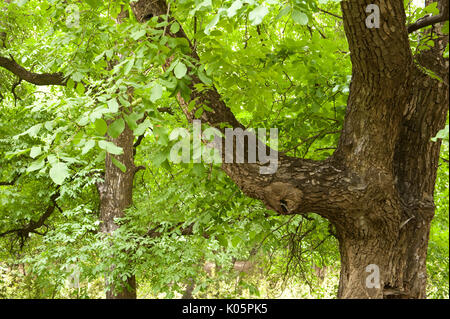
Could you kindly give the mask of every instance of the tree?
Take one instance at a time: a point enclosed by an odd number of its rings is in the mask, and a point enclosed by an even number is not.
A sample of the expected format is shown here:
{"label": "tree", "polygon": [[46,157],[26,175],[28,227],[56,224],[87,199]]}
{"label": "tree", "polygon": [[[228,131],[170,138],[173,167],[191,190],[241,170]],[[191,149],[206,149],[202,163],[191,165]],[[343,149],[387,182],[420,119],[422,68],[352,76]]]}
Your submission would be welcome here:
{"label": "tree", "polygon": [[[442,24],[448,17],[448,1],[438,1],[439,14],[407,25],[403,2],[388,0],[378,3],[380,28],[369,28],[366,24],[368,1],[349,0],[341,2],[342,16],[352,64],[352,77],[342,130],[336,151],[324,160],[311,160],[280,153],[278,170],[273,174],[260,174],[261,163],[222,163],[222,169],[247,196],[261,200],[270,209],[282,215],[316,213],[328,220],[335,228],[340,247],[341,271],[338,297],[343,298],[424,298],[426,285],[426,256],[430,226],[434,213],[433,193],[441,143],[431,140],[445,126],[448,102],[448,59],[442,56],[449,40],[443,35]],[[177,4],[160,0],[141,0],[129,3],[137,21],[153,28],[150,34],[132,24],[118,29],[124,33],[103,41],[106,49],[111,42],[130,44],[115,55],[106,50],[95,56],[96,48],[86,48],[81,59],[101,63],[101,69],[92,67],[89,75],[73,70],[69,64],[65,71],[34,73],[21,66],[12,56],[0,58],[0,65],[23,81],[38,85],[58,85],[75,89],[81,95],[93,96],[93,104],[108,104],[108,109],[79,122],[77,131],[91,120],[100,136],[108,135],[106,140],[100,138],[97,145],[106,151],[104,181],[99,183],[101,229],[106,234],[112,234],[118,227],[113,218],[122,217],[132,201],[133,178],[138,169],[134,163],[134,153],[148,125],[145,121],[148,113],[136,111],[140,90],[149,89],[139,83],[140,77],[129,78],[130,69],[135,68],[142,73],[147,70],[142,63],[163,65],[164,72],[160,82],[172,90],[188,121],[199,119],[223,131],[225,126],[246,129],[227,105],[224,96],[210,81],[202,70],[202,57],[197,52],[196,39],[191,41],[182,25],[185,17],[170,14]],[[428,34],[435,41],[432,48],[413,55],[407,34],[428,26],[433,28]],[[236,1],[227,9],[235,13],[238,9],[247,14],[264,46],[259,26],[268,9],[261,5],[255,7]],[[308,22],[309,10],[317,10],[314,2],[305,10],[296,1],[282,9],[284,15],[291,13],[292,19],[302,25]],[[131,275],[125,279],[132,290],[110,290],[108,297],[135,297],[135,278]],[[57,183],[61,184],[66,177],[67,164],[61,164],[50,163]],[[150,101],[155,102],[161,97],[160,87],[151,85]],[[221,7],[204,31],[209,33],[224,11]],[[371,271],[380,275],[373,286],[366,285]],[[128,10],[116,6],[117,17]],[[137,41],[132,44],[126,40],[131,29],[131,38]],[[97,143],[86,142],[86,152]],[[94,8],[100,6],[97,0],[88,4]],[[7,33],[2,34],[5,53]],[[45,219],[25,227],[42,225]],[[118,73],[108,79],[104,72]],[[148,39],[153,47],[141,46]],[[286,75],[292,87],[297,85]],[[115,283],[120,289],[128,285]],[[23,228],[7,232],[22,232]],[[175,69],[175,76],[167,76]],[[98,37],[93,31],[91,38]],[[197,3],[197,10],[203,6]]]}
{"label": "tree", "polygon": [[[344,126],[338,148],[331,158],[317,163],[280,155],[280,166],[277,172],[269,177],[259,175],[259,165],[224,164],[223,169],[248,196],[260,199],[277,212],[284,214],[282,203],[287,203],[288,213],[316,212],[333,223],[339,240],[342,266],[339,293],[340,298],[388,297],[425,298],[426,281],[426,253],[430,224],[434,212],[433,195],[440,145],[432,142],[431,138],[444,126],[447,113],[448,99],[447,66],[442,54],[447,42],[444,36],[440,38],[433,49],[419,57],[420,66],[415,65],[409,43],[403,3],[396,1],[380,2],[381,24],[379,29],[366,28],[363,8],[371,3],[367,1],[342,1],[342,8],[344,24],[352,59],[352,79]],[[194,78],[191,84],[193,101],[197,99],[208,105],[213,111],[203,113],[201,119],[214,126],[225,122],[234,127],[242,127],[215,89],[199,92],[193,86],[201,80]],[[169,11],[165,1],[138,1],[131,5],[138,21],[145,21],[146,17],[163,15]],[[366,287],[366,266],[376,264],[380,271],[380,286],[372,289]],[[179,94],[178,100],[189,119],[194,119],[196,115],[189,111],[188,102]],[[444,18],[448,16],[448,2],[439,2],[440,11]],[[421,67],[434,71],[440,80],[425,73]],[[181,28],[174,36],[187,37]],[[199,59],[192,49],[192,58]]]}

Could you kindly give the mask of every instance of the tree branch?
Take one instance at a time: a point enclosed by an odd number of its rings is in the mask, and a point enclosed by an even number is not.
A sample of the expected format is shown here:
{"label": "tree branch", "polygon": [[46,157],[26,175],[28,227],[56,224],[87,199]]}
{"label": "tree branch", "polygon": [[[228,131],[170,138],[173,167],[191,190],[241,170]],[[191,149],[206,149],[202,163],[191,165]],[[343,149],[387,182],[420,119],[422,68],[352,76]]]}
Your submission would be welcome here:
{"label": "tree branch", "polygon": [[14,185],[16,181],[17,181],[20,176],[21,175],[16,175],[12,180],[8,182],[0,181],[0,186],[10,186]]}
{"label": "tree branch", "polygon": [[433,16],[429,16],[422,18],[419,19],[415,22],[409,25],[408,26],[408,33],[411,33],[425,27],[438,23],[447,21],[449,18],[449,2],[448,0],[444,0],[439,2],[440,8],[440,14]]}
{"label": "tree branch", "polygon": [[440,15],[425,17],[427,18],[420,19],[414,23],[409,25],[408,28],[408,33],[411,33],[420,29],[437,23],[444,22],[448,20],[448,16],[446,16],[443,14],[438,14]]}
{"label": "tree branch", "polygon": [[6,58],[0,56],[0,66],[6,69],[14,74],[19,77],[19,79],[23,80],[36,85],[58,85],[65,86],[67,82],[62,72],[55,73],[35,73],[27,70],[16,62],[13,58]]}
{"label": "tree branch", "polygon": [[172,109],[169,107],[159,107],[161,108],[157,108],[157,111],[161,113],[167,113],[171,115],[173,115],[174,114]]}
{"label": "tree branch", "polygon": [[[180,222],[175,225],[171,227],[166,231],[171,232],[175,231],[179,226],[180,231],[183,236],[193,235],[193,228],[195,224],[195,222],[192,223],[185,227],[181,227],[184,223],[185,222]],[[146,235],[152,238],[162,237],[163,233],[164,232],[158,231],[159,227],[156,227],[148,231]],[[202,235],[203,237],[208,239],[210,237],[207,233],[203,233]]]}
{"label": "tree branch", "polygon": [[343,18],[343,17],[327,11],[319,8],[318,10],[323,13],[328,14],[334,17],[342,20]]}
{"label": "tree branch", "polygon": [[[277,157],[277,168],[274,174],[262,174],[260,169],[264,166],[261,162],[253,163],[228,163],[222,160],[222,169],[246,195],[263,201],[268,209],[274,210],[280,214],[300,214],[313,211],[325,217],[330,217],[350,206],[358,207],[364,203],[358,201],[364,197],[359,194],[364,191],[367,185],[356,176],[352,175],[333,158],[323,161],[314,161],[291,157],[271,150]],[[192,78],[189,87],[192,92],[188,100],[178,92],[176,98],[187,119],[191,122],[199,117],[195,117],[196,107],[189,109],[189,102],[193,100],[197,102],[197,108],[206,105],[213,111],[204,110],[199,119],[218,129],[223,132],[225,123],[228,127],[245,129],[225,103],[223,98],[214,86],[201,91],[195,89],[196,84],[202,83],[195,74],[189,74]],[[145,23],[145,17],[167,15],[166,0],[140,0],[129,3],[138,22]],[[185,31],[181,28],[174,34],[167,30],[167,35],[177,38],[183,38],[187,40],[191,48],[190,56],[200,64],[200,59]],[[267,146],[262,143],[257,143],[256,149],[263,148],[267,152]],[[169,57],[162,68],[167,69],[172,61]],[[329,196],[330,193],[342,194],[338,199],[334,196]],[[168,20],[174,21],[173,17]],[[223,157],[226,152],[222,152]]]}
{"label": "tree branch", "polygon": [[298,148],[298,147],[311,140],[314,140],[322,136],[324,136],[330,134],[338,134],[342,132],[340,131],[333,131],[329,132],[321,132],[313,136],[307,138],[301,142],[285,151],[281,151],[280,153],[285,154],[293,150]]}
{"label": "tree branch", "polygon": [[20,237],[21,241],[21,249],[25,241],[30,233],[35,233],[40,234],[36,230],[44,225],[45,221],[51,216],[57,206],[56,199],[60,196],[59,190],[50,197],[51,203],[46,210],[42,216],[36,221],[32,220],[25,226],[21,228],[9,230],[2,233],[0,233],[0,237],[3,237],[9,234],[16,233]]}

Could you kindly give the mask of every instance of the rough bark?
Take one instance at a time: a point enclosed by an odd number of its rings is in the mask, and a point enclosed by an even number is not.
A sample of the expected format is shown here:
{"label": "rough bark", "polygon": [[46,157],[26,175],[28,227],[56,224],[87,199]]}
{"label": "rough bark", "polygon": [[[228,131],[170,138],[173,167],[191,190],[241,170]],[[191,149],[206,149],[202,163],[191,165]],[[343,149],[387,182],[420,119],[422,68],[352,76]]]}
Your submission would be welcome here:
{"label": "rough bark", "polygon": [[[365,9],[372,0],[350,0],[342,2],[343,22],[351,53],[352,79],[343,130],[336,153],[325,161],[311,161],[280,155],[278,171],[271,175],[259,175],[259,164],[223,164],[223,169],[248,196],[260,199],[270,208],[282,214],[297,214],[315,212],[328,219],[335,225],[339,241],[342,264],[338,297],[343,298],[424,298],[426,294],[426,254],[430,224],[434,213],[433,194],[440,144],[430,140],[445,123],[448,105],[448,82],[434,79],[415,63],[409,44],[403,1],[388,0],[380,1],[380,28],[368,29],[365,24],[366,14]],[[193,86],[200,81],[194,76],[191,84],[192,96],[199,104],[205,103],[214,111],[202,113],[201,120],[217,127],[224,122],[234,127],[242,127],[214,87],[198,93]],[[441,39],[440,43],[423,56],[416,57],[420,64],[446,79],[448,74],[448,60],[441,59],[445,40]],[[130,4],[138,21],[143,22],[149,17],[162,15],[168,12],[165,0],[141,0]],[[376,264],[380,271],[379,288],[368,288],[366,266]],[[187,106],[189,102],[178,95],[178,101],[189,121],[193,121],[195,109],[189,113]],[[174,36],[188,38],[181,28]],[[192,58],[200,60],[192,47]]]}
{"label": "rough bark", "polygon": [[60,85],[65,86],[67,81],[62,73],[35,73],[27,70],[16,62],[13,58],[6,58],[0,56],[0,67],[3,67],[17,76],[21,79],[33,84],[38,85]]}
{"label": "rough bark", "polygon": [[[135,170],[133,154],[133,144],[134,136],[132,131],[127,126],[120,136],[114,139],[109,139],[114,143],[123,149],[123,154],[119,155],[106,154],[105,165],[105,175],[104,182],[98,185],[100,197],[100,219],[102,222],[100,231],[111,236],[118,227],[114,220],[116,218],[124,217],[124,210],[130,206],[132,202],[132,192]],[[128,278],[126,283],[120,283],[117,278],[108,290],[106,294],[107,299],[136,299],[136,284],[135,277],[132,276]],[[124,173],[111,161],[113,156],[119,161],[123,163],[127,169]]]}
{"label": "rough bark", "polygon": [[[343,21],[351,55],[352,67],[352,79],[344,124],[338,147],[333,156],[323,161],[304,160],[279,154],[279,167],[276,173],[262,176],[259,171],[261,164],[223,164],[223,169],[242,190],[247,195],[261,200],[270,208],[281,214],[297,214],[312,212],[319,214],[335,225],[340,247],[342,265],[339,292],[340,298],[424,298],[426,294],[426,255],[430,225],[434,212],[433,193],[439,156],[440,143],[431,142],[431,138],[444,126],[448,108],[448,60],[441,57],[448,39],[440,34],[442,16],[417,23],[407,28],[402,0],[383,0],[378,3],[380,10],[380,28],[369,29],[365,27],[366,9],[372,0],[347,0],[342,3]],[[109,234],[117,228],[113,218],[123,216],[123,210],[131,204],[132,183],[135,170],[133,162],[133,134],[128,128],[113,142],[125,151],[117,158],[128,167],[124,174],[111,161],[111,154],[106,157],[105,183],[100,185],[102,230]],[[194,76],[190,87],[198,104],[206,104],[213,110],[202,112],[201,120],[219,128],[222,123],[242,128],[215,88],[199,92],[193,86],[201,81]],[[25,80],[38,85],[65,85],[60,74],[35,74],[21,67],[12,59],[0,58],[0,65]],[[408,31],[434,23],[433,31],[440,36],[434,47],[414,57],[409,46]],[[169,13],[165,0],[139,0],[130,4],[138,21],[142,22],[153,16]],[[380,270],[380,288],[368,288],[366,267],[374,263]],[[189,122],[195,119],[195,110],[188,111],[188,102],[179,94],[177,98]],[[448,0],[440,0],[438,7],[448,20]],[[134,291],[122,295],[111,292],[109,297],[135,297]],[[182,28],[175,34],[166,33],[174,37],[187,37]],[[192,46],[191,57],[201,61]],[[426,70],[430,70],[440,78],[431,77]],[[129,278],[130,287],[135,287],[134,278]]]}
{"label": "rough bark", "polygon": [[[109,141],[122,148],[123,153],[116,156],[106,152],[105,165],[105,177],[104,182],[97,185],[100,197],[100,219],[102,223],[100,230],[105,234],[112,235],[118,226],[113,219],[125,216],[125,209],[129,207],[132,203],[133,185],[134,176],[137,170],[134,164],[134,158],[135,152],[133,131],[126,124],[123,132],[116,138],[107,137]],[[126,281],[122,283],[121,278],[109,278],[107,273],[106,283],[108,287],[106,293],[106,299],[136,299],[137,295],[136,286],[136,279],[134,275],[127,277]],[[122,8],[116,19],[116,23],[121,24],[123,20],[128,18],[128,12],[123,5]],[[126,169],[123,173],[113,162],[113,157],[124,165]],[[130,101],[133,94],[133,88],[129,87],[127,91]],[[124,112],[123,107],[120,111]],[[110,120],[108,126],[112,121]]]}
{"label": "rough bark", "polygon": [[[430,225],[434,212],[433,194],[439,156],[440,144],[430,140],[444,126],[448,107],[448,83],[434,79],[424,72],[423,67],[433,70],[445,80],[448,75],[448,60],[444,61],[442,54],[446,42],[442,38],[436,42],[435,48],[417,57],[413,57],[409,48],[402,3],[393,1],[380,1],[381,22],[380,29],[369,29],[364,27],[361,12],[369,2],[346,1],[342,3],[345,29],[349,43],[353,68],[352,81],[344,128],[335,157],[359,176],[378,188],[378,192],[358,214],[346,214],[345,218],[335,222],[340,245],[342,263],[339,293],[339,297],[346,298],[372,297],[379,298],[426,298],[426,258]],[[380,288],[367,288],[365,280],[368,275],[365,267],[374,263],[380,268]],[[421,65],[414,64],[413,58],[418,60]]]}

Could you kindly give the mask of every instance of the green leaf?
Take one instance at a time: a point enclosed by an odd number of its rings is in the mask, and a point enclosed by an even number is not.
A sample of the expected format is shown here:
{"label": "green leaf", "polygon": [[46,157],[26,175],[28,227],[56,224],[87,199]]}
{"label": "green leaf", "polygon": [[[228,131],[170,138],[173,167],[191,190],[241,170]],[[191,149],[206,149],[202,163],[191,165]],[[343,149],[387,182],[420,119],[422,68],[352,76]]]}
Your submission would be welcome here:
{"label": "green leaf", "polygon": [[137,40],[142,37],[146,34],[146,30],[144,29],[140,30],[139,30],[131,34],[131,37],[135,40]]}
{"label": "green leaf", "polygon": [[113,143],[108,141],[102,140],[98,142],[99,147],[107,152],[115,155],[119,155],[123,153],[123,149],[122,148],[117,146]]}
{"label": "green leaf", "polygon": [[132,130],[136,129],[136,127],[139,126],[135,123],[145,115],[142,113],[136,113],[134,112],[130,114],[125,114],[123,115],[126,123],[127,123],[128,127]]}
{"label": "green leaf", "polygon": [[170,28],[170,32],[174,34],[175,34],[179,31],[180,27],[180,26],[177,22],[173,22]]}
{"label": "green leaf", "polygon": [[232,5],[228,8],[227,13],[228,18],[231,18],[236,15],[237,11],[241,8],[242,8],[242,4],[241,0],[235,0]]}
{"label": "green leaf", "polygon": [[301,25],[306,25],[308,22],[308,16],[304,13],[300,11],[294,9],[291,16],[294,21],[295,22]]}
{"label": "green leaf", "polygon": [[261,5],[257,7],[252,11],[251,11],[249,15],[249,19],[252,25],[260,25],[263,19],[268,13],[269,11],[267,7]]}
{"label": "green leaf", "polygon": [[143,121],[145,122],[140,123],[137,127],[133,132],[133,133],[135,136],[139,136],[143,134],[147,128],[151,126],[151,123],[149,119],[148,118]]}
{"label": "green leaf", "polygon": [[106,134],[107,130],[107,125],[106,121],[101,118],[97,119],[96,118],[94,125],[95,123],[95,128],[98,133],[103,136],[104,135]]}
{"label": "green leaf", "polygon": [[126,166],[124,164],[113,157],[111,157],[112,163],[117,167],[124,173],[126,172]]}
{"label": "green leaf", "polygon": [[36,137],[42,126],[42,124],[39,124],[35,125],[30,128],[25,132],[24,133],[24,134],[28,134],[29,136],[33,138]]}
{"label": "green leaf", "polygon": [[175,89],[177,85],[177,83],[176,79],[172,77],[171,79],[170,77],[170,81],[166,81],[166,80],[159,79],[159,82],[164,85],[164,86],[170,90]]}
{"label": "green leaf", "polygon": [[83,95],[85,91],[85,89],[84,85],[80,82],[78,82],[76,88],[76,90],[79,95]]}
{"label": "green leaf", "polygon": [[443,57],[448,59],[449,57],[449,43],[447,43],[446,47],[443,53]]}
{"label": "green leaf", "polygon": [[101,5],[102,3],[102,1],[98,0],[86,0],[86,1],[89,5],[90,6],[95,9]]}
{"label": "green leaf", "polygon": [[203,164],[201,163],[194,163],[193,165],[192,172],[195,176],[200,177],[204,176],[206,174],[206,170]]}
{"label": "green leaf", "polygon": [[57,163],[58,162],[58,158],[54,155],[52,154],[48,156],[47,159],[50,165],[53,165]]}
{"label": "green leaf", "polygon": [[215,27],[215,26],[218,22],[220,18],[220,13],[218,13],[210,22],[205,28],[204,31],[205,34],[210,35],[210,33],[211,29]]}
{"label": "green leaf", "polygon": [[35,158],[40,155],[42,151],[41,152],[41,147],[39,146],[34,146],[36,147],[32,147],[30,151],[30,157],[34,159]]}
{"label": "green leaf", "polygon": [[40,169],[44,167],[45,163],[44,158],[41,158],[37,160],[31,163],[32,164],[28,167],[26,171],[28,172],[32,172]]}
{"label": "green leaf", "polygon": [[114,52],[114,51],[113,49],[109,49],[105,51],[106,56],[108,60],[110,60]]}
{"label": "green leaf", "polygon": [[49,172],[49,175],[53,182],[58,185],[62,185],[64,181],[69,175],[68,168],[66,164],[62,162],[58,162],[54,164],[53,164]]}
{"label": "green leaf", "polygon": [[20,7],[21,7],[27,3],[29,1],[27,0],[15,0],[17,1],[13,1]]}
{"label": "green leaf", "polygon": [[277,20],[288,14],[291,10],[291,6],[290,5],[286,5],[278,14],[275,19]]}
{"label": "green leaf", "polygon": [[71,80],[72,78],[74,82],[80,82],[83,78],[83,74],[77,71],[75,72],[71,75]]}
{"label": "green leaf", "polygon": [[158,152],[152,156],[151,160],[153,166],[157,167],[161,166],[163,162],[165,162],[169,155],[169,152],[165,152],[166,151],[162,152]]}
{"label": "green leaf", "polygon": [[95,141],[94,140],[90,140],[86,142],[82,150],[82,155],[83,155],[89,152],[95,145]]}
{"label": "green leaf", "polygon": [[186,74],[187,72],[187,68],[185,64],[181,62],[178,62],[174,69],[174,73],[177,78],[179,79],[183,78]]}
{"label": "green leaf", "polygon": [[108,134],[113,138],[117,138],[123,131],[125,127],[125,121],[122,119],[124,118],[120,118],[116,120],[108,127]]}
{"label": "green leaf", "polygon": [[114,99],[116,98],[112,99],[107,102],[109,110],[111,111],[109,112],[116,113],[118,111],[119,107],[119,105],[116,99]]}
{"label": "green leaf", "polygon": [[195,13],[203,8],[207,8],[212,6],[212,4],[211,0],[204,0],[204,1],[199,3],[194,9],[189,12],[190,15],[194,15]]}
{"label": "green leaf", "polygon": [[439,9],[437,7],[438,2],[432,2],[432,3],[426,6],[423,10],[424,13],[430,13],[434,15],[438,15],[439,13]]}
{"label": "green leaf", "polygon": [[222,235],[218,235],[217,238],[218,241],[220,245],[224,247],[228,247],[228,240],[226,236]]}
{"label": "green leaf", "polygon": [[314,101],[312,104],[311,110],[313,113],[317,113],[320,109],[320,104],[318,104],[318,103]]}
{"label": "green leaf", "polygon": [[47,121],[44,125],[44,126],[48,131],[52,131],[53,129],[54,122],[52,121]]}
{"label": "green leaf", "polygon": [[448,139],[449,137],[449,125],[447,124],[444,129],[439,130],[435,137],[431,138],[432,141],[436,142],[438,138],[441,139]]}
{"label": "green leaf", "polygon": [[67,82],[67,88],[72,89],[75,87],[75,83],[70,77],[69,80]]}
{"label": "green leaf", "polygon": [[133,56],[127,63],[124,69],[124,75],[127,75],[130,71],[134,65],[135,61],[135,57]]}
{"label": "green leaf", "polygon": [[237,235],[236,235],[232,238],[231,243],[233,247],[237,247],[240,242],[242,241],[240,237]]}
{"label": "green leaf", "polygon": [[201,107],[197,109],[194,114],[195,118],[200,118],[203,113],[204,109]]}
{"label": "green leaf", "polygon": [[199,69],[197,73],[200,80],[204,83],[208,85],[211,85],[212,84],[212,80],[202,71]]}
{"label": "green leaf", "polygon": [[156,83],[152,88],[150,94],[150,99],[153,103],[162,97],[163,92],[163,88],[160,84]]}
{"label": "green leaf", "polygon": [[153,132],[157,138],[157,143],[161,145],[167,145],[169,140],[169,137],[167,129],[164,127],[154,127],[153,130]]}
{"label": "green leaf", "polygon": [[88,116],[84,116],[80,118],[77,122],[78,125],[80,126],[84,126],[88,124],[89,122],[89,118]]}

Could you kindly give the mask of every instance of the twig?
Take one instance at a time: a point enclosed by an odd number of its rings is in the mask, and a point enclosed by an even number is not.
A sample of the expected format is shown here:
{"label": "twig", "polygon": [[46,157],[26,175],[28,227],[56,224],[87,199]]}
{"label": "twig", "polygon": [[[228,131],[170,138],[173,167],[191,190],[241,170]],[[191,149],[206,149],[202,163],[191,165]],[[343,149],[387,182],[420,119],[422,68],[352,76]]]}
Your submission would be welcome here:
{"label": "twig", "polygon": [[441,13],[435,16],[429,16],[422,18],[418,19],[417,21],[412,24],[408,25],[407,30],[408,28],[408,33],[411,33],[422,28],[438,23],[447,21],[449,19],[448,16],[449,15],[448,0],[442,2],[443,6],[442,11]]}
{"label": "twig", "polygon": [[321,132],[315,135],[304,140],[298,144],[291,148],[287,150],[279,152],[279,153],[284,154],[288,153],[288,152],[293,150],[297,148],[302,145],[311,140],[314,140],[323,135],[333,134],[337,134],[341,132],[342,131],[333,131],[329,132]]}
{"label": "twig", "polygon": [[318,10],[323,13],[329,14],[330,15],[339,19],[343,19],[344,18],[340,16],[335,14],[319,8]]}

